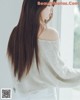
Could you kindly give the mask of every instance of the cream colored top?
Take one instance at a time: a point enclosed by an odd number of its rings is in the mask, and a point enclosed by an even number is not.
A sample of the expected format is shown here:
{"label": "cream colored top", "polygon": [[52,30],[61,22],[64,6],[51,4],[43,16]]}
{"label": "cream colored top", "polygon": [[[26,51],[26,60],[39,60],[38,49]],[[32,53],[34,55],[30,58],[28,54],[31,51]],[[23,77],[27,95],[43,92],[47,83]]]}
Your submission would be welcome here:
{"label": "cream colored top", "polygon": [[[50,40],[44,40],[38,39],[39,53],[40,61],[39,70],[40,68],[40,73],[38,73],[38,72],[36,64],[35,55],[34,56],[33,63],[32,61],[31,69],[28,75],[26,76],[24,75],[21,82],[17,81],[17,79],[16,77],[15,79],[13,75],[13,88],[14,86],[18,92],[19,91],[21,93],[26,93],[26,94],[33,91],[37,91],[42,90],[47,88],[51,88],[55,89],[57,87],[74,87],[80,85],[80,70],[77,70],[67,67],[64,63],[61,57],[59,48],[60,42],[60,40],[59,39],[54,41]],[[54,100],[56,100],[55,98]]]}

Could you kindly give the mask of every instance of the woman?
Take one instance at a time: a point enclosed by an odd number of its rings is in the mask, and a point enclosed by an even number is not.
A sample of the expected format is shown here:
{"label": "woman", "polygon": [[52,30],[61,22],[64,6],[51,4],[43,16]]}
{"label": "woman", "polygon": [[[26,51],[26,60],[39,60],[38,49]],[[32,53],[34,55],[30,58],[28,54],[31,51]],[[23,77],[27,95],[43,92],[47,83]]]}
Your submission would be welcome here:
{"label": "woman", "polygon": [[[11,62],[11,71],[13,79],[14,87],[13,86],[14,93],[13,100],[57,100],[57,96],[56,87],[72,87],[76,86],[80,84],[80,71],[76,71],[72,69],[67,68],[61,58],[59,51],[59,37],[56,30],[55,29],[51,29],[47,27],[47,23],[52,17],[53,11],[52,6],[54,7],[54,5],[36,5],[38,0],[24,0],[23,3],[20,19],[18,25],[16,25],[11,34],[8,45],[8,49],[7,50],[8,56]],[[46,3],[52,2],[49,0],[39,0],[40,3],[41,2],[48,2]],[[56,2],[56,0],[53,1]]]}

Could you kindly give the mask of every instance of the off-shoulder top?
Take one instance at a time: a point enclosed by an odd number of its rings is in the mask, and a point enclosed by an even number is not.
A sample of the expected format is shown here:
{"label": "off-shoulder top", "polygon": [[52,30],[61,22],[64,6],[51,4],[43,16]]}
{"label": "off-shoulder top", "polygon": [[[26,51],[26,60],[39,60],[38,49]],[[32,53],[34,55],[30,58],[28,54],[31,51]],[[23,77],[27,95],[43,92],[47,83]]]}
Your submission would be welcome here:
{"label": "off-shoulder top", "polygon": [[80,70],[76,70],[70,67],[66,66],[61,57],[60,52],[60,41],[59,39],[55,40],[43,40],[38,38],[39,55],[40,58],[39,71],[38,73],[36,62],[35,56],[34,54],[33,60],[29,74],[26,77],[25,75],[23,76],[21,81],[19,82],[16,77],[15,79],[12,73],[13,81],[13,86],[18,92],[22,93],[26,93],[26,94],[31,92],[36,91],[42,90],[48,88],[53,88],[53,89],[57,87],[72,87],[79,86],[80,84]]}

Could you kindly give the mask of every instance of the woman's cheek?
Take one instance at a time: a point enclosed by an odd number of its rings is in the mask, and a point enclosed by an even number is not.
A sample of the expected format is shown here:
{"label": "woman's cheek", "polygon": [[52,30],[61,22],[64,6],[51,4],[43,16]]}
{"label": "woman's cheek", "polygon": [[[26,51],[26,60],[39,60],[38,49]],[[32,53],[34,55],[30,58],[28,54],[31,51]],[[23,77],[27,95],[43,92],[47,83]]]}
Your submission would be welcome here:
{"label": "woman's cheek", "polygon": [[42,16],[43,18],[48,20],[49,19],[50,11],[50,7],[47,6],[42,12]]}
{"label": "woman's cheek", "polygon": [[49,17],[50,12],[50,8],[47,7],[45,11],[45,16],[48,17]]}

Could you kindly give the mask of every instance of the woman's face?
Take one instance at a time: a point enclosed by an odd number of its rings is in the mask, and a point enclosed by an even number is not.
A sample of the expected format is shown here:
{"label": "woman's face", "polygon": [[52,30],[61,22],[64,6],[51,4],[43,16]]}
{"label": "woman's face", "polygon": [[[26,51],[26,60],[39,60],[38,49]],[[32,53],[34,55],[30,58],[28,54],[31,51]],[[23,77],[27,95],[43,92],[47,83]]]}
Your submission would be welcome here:
{"label": "woman's face", "polygon": [[[47,6],[41,13],[41,15],[42,21],[46,20],[50,20],[49,19],[53,12],[53,6],[51,5]],[[52,2],[51,0],[49,1]]]}

